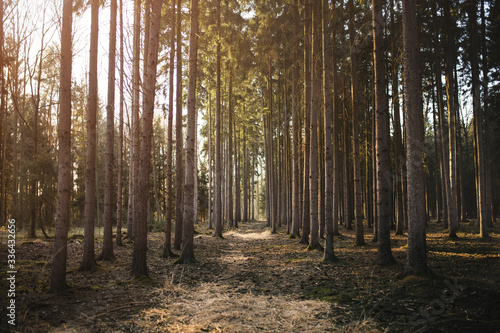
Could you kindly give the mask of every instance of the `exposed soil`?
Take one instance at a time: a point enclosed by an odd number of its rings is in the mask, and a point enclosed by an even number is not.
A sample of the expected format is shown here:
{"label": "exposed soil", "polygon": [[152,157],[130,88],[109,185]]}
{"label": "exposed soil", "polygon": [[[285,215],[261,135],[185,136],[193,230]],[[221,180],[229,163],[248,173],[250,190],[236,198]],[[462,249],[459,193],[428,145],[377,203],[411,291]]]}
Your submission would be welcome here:
{"label": "exposed soil", "polygon": [[[116,262],[101,262],[96,272],[79,272],[78,267],[82,256],[83,244],[78,236],[72,237],[68,246],[68,283],[73,287],[62,294],[48,294],[52,241],[42,239],[18,241],[16,252],[17,277],[16,304],[17,324],[14,331],[25,332],[500,332],[500,236],[494,233],[487,239],[477,238],[478,228],[472,223],[462,223],[458,239],[449,239],[441,225],[431,224],[428,233],[428,260],[435,278],[403,277],[406,248],[406,236],[392,236],[393,254],[399,264],[388,267],[376,266],[377,250],[367,229],[366,246],[354,247],[354,232],[341,229],[343,235],[335,238],[335,249],[339,262],[332,264],[321,264],[322,252],[308,251],[295,239],[290,239],[281,227],[279,234],[271,234],[264,222],[243,222],[239,229],[224,233],[225,239],[215,239],[203,223],[196,226],[195,252],[199,263],[195,265],[172,265],[173,259],[161,259],[163,234],[150,233],[148,260],[150,278],[130,279],[130,265],[133,243],[115,248]],[[2,232],[1,273],[6,272],[6,236]],[[1,329],[8,330],[4,299],[2,295]],[[0,282],[1,294],[7,293],[6,278]]]}

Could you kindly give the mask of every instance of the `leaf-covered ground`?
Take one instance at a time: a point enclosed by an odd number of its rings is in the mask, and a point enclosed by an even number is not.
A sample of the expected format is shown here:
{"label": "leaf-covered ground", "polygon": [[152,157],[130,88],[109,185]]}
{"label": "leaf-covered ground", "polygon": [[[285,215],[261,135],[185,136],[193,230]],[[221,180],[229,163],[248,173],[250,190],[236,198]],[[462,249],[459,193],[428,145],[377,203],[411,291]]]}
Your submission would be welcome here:
{"label": "leaf-covered ground", "polygon": [[[160,258],[163,236],[160,232],[150,234],[148,260],[150,278],[130,279],[131,243],[115,249],[117,260],[113,262],[102,262],[95,273],[78,271],[83,246],[79,237],[72,237],[69,244],[68,281],[72,288],[61,294],[48,294],[52,241],[42,239],[17,241],[17,324],[14,331],[25,332],[500,332],[500,236],[494,232],[488,240],[477,237],[478,228],[472,223],[462,223],[458,239],[449,239],[441,225],[431,224],[428,231],[428,259],[435,278],[403,277],[406,248],[405,236],[392,236],[393,253],[399,264],[389,267],[376,266],[376,244],[371,242],[371,230],[367,230],[365,247],[354,247],[354,232],[341,229],[343,235],[335,238],[335,250],[339,261],[334,264],[321,264],[322,252],[308,251],[295,239],[289,239],[283,227],[278,234],[271,234],[262,221],[243,222],[239,229],[223,233],[226,239],[214,239],[204,223],[196,226],[195,252],[199,263],[195,265],[172,265],[173,260]],[[4,232],[1,236],[1,271],[5,272],[6,245]],[[7,329],[4,301],[2,296],[1,328]],[[6,294],[6,279],[2,278],[0,289]]]}

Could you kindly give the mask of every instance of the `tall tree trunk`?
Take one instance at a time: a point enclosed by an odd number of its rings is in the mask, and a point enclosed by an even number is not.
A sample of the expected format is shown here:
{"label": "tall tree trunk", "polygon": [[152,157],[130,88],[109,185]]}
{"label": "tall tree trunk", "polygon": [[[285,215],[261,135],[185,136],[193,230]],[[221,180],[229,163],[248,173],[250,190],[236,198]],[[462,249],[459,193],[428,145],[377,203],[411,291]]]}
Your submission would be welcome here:
{"label": "tall tree trunk", "polygon": [[196,213],[194,209],[195,180],[196,174],[192,171],[196,169],[195,160],[196,132],[196,91],[197,69],[198,33],[198,0],[191,0],[191,23],[190,36],[189,59],[188,96],[188,116],[187,125],[186,150],[185,186],[184,193],[185,197],[184,204],[184,219],[183,244],[181,257],[175,262],[187,264],[196,262],[194,254],[194,217]]}
{"label": "tall tree trunk", "polygon": [[311,0],[311,8],[310,12],[312,24],[311,35],[311,39],[312,43],[311,48],[311,87],[310,120],[310,142],[309,165],[310,213],[310,233],[308,250],[318,249],[323,250],[319,242],[318,197],[318,108],[320,107],[319,94],[319,76],[317,63],[320,58],[319,56],[321,39],[319,37],[319,24],[320,18],[319,13],[318,0]]}
{"label": "tall tree trunk", "polygon": [[232,117],[233,109],[232,97],[233,83],[233,70],[231,66],[228,70],[229,70],[229,75],[228,116],[228,147],[227,166],[226,175],[228,184],[227,185],[228,189],[226,195],[227,199],[226,212],[229,228],[234,228],[233,205],[233,140],[233,115]]}
{"label": "tall tree trunk", "polygon": [[140,79],[140,59],[141,37],[140,20],[141,4],[139,0],[134,0],[134,28],[133,37],[134,41],[133,50],[133,62],[132,85],[132,132],[131,155],[131,162],[129,184],[129,188],[130,192],[129,197],[129,223],[127,232],[127,236],[131,239],[135,239],[136,205],[138,198],[138,177],[140,149],[140,131],[139,108],[140,89],[139,85]]}
{"label": "tall tree trunk", "polygon": [[70,221],[71,166],[71,86],[72,64],[72,13],[73,5],[72,0],[64,0],[63,5],[62,19],[61,42],[60,96],[60,105],[58,129],[59,148],[58,159],[59,163],[58,174],[58,189],[57,212],[55,232],[55,237],[52,260],[51,279],[50,292],[59,292],[63,291],[67,288],[66,275],[67,247],[67,238]]}
{"label": "tall tree trunk", "polygon": [[175,50],[175,39],[176,19],[175,4],[176,0],[172,0],[171,7],[171,31],[172,31],[170,43],[170,53],[169,76],[169,108],[168,112],[167,143],[166,178],[166,203],[165,226],[165,236],[162,257],[165,258],[177,257],[172,251],[171,236],[172,231],[173,195],[173,189],[172,185],[173,181],[172,169],[173,165],[173,113],[174,89],[174,74]]}
{"label": "tall tree trunk", "polygon": [[399,87],[399,63],[397,59],[396,48],[396,38],[397,30],[394,12],[394,5],[392,0],[391,0],[389,5],[391,14],[391,27],[392,43],[391,47],[392,61],[392,78],[392,101],[394,118],[395,164],[395,175],[396,197],[396,235],[403,235],[403,231],[405,223],[404,219],[403,188],[403,163],[405,163],[404,155],[404,151],[402,143],[400,112]]}
{"label": "tall tree trunk", "polygon": [[378,244],[378,260],[380,265],[390,265],[396,262],[392,254],[390,239],[391,196],[390,191],[392,186],[390,174],[391,166],[390,167],[389,124],[389,115],[387,104],[385,77],[384,47],[383,43],[384,33],[384,22],[382,14],[383,0],[373,0],[373,42],[375,93],[376,146],[377,180]]}
{"label": "tall tree trunk", "polygon": [[183,171],[183,151],[182,116],[182,51],[182,30],[182,0],[177,0],[177,27],[176,32],[177,46],[176,59],[177,63],[176,72],[176,132],[176,190],[175,213],[175,235],[173,248],[177,250],[181,250],[181,246],[183,229],[183,188],[183,180],[184,176]]}
{"label": "tall tree trunk", "polygon": [[97,139],[96,126],[98,94],[97,84],[98,80],[97,70],[98,50],[98,22],[99,4],[97,0],[92,0],[91,11],[91,33],[90,54],[89,77],[89,91],[87,113],[87,147],[85,181],[85,222],[83,259],[79,270],[88,271],[93,271],[96,266],[94,247],[94,227],[96,212],[96,157]]}
{"label": "tall tree trunk", "polygon": [[458,105],[455,99],[453,73],[454,64],[453,51],[455,44],[453,29],[457,23],[451,21],[451,12],[450,1],[446,0],[444,12],[445,20],[445,26],[447,30],[445,54],[446,89],[448,110],[449,150],[448,156],[449,160],[449,191],[447,196],[448,200],[449,237],[457,237],[456,233],[458,228],[457,194],[456,165],[456,127],[455,122]]}
{"label": "tall tree trunk", "polygon": [[[214,237],[222,238],[223,223],[222,216],[222,199],[221,195],[222,187],[221,189],[222,177],[222,159],[221,148],[222,144],[221,131],[221,60],[221,49],[220,40],[218,37],[217,41],[216,62],[217,62],[216,69],[216,112],[215,117],[216,121],[215,146],[216,153],[215,160],[215,174],[216,174],[214,194],[214,224],[215,228],[214,233]],[[221,23],[221,13],[220,4],[221,0],[217,0],[217,33],[220,37]]]}
{"label": "tall tree trunk", "polygon": [[111,0],[110,19],[109,59],[108,70],[108,90],[107,117],[105,168],[105,186],[104,209],[104,221],[103,244],[102,251],[98,258],[100,260],[109,260],[114,261],[112,229],[113,225],[113,213],[115,206],[113,202],[113,179],[114,157],[114,115],[115,93],[115,74],[116,52],[116,28],[117,4],[116,0]]}
{"label": "tall tree trunk", "polygon": [[135,222],[135,228],[136,232],[134,246],[132,262],[132,275],[136,277],[148,275],[147,264],[147,219],[143,218],[147,216],[149,197],[149,171],[151,167],[151,155],[153,131],[153,124],[157,66],[158,60],[159,36],[161,21],[161,16],[162,0],[152,0],[152,4],[151,13],[146,13],[146,15],[151,15],[150,24],[149,36],[145,36],[149,41],[148,53],[146,71],[144,75],[144,87],[143,98],[145,107],[143,111],[142,123],[143,127],[140,153],[139,178],[138,199],[136,209],[139,217]]}
{"label": "tall tree trunk", "polygon": [[243,221],[247,221],[249,216],[248,213],[248,181],[249,183],[248,176],[248,161],[247,142],[246,131],[246,127],[244,124],[243,129],[243,165],[243,201]]}
{"label": "tall tree trunk", "polygon": [[[328,0],[322,0],[322,27],[323,77],[324,116],[324,138],[325,144],[324,148],[325,160],[325,179],[323,180],[325,184],[325,223],[326,235],[323,262],[333,262],[336,258],[334,252],[334,221],[337,217],[333,214],[337,211],[334,207],[334,195],[337,196],[338,194],[334,192],[334,178],[336,172],[334,166],[334,149],[332,145],[333,120],[334,108],[333,110],[332,79],[331,56],[330,49],[329,4]],[[337,146],[337,141],[335,136],[333,136],[333,144]]]}
{"label": "tall tree trunk", "polygon": [[212,157],[212,104],[212,98],[210,93],[208,93],[208,102],[209,106],[208,111],[208,129],[209,127],[208,134],[208,171],[209,175],[208,188],[208,228],[211,229],[213,228],[213,214],[212,216],[213,208],[213,198],[212,194],[213,186],[213,177],[212,172],[213,174],[212,162],[213,158]]}
{"label": "tall tree trunk", "polygon": [[361,172],[361,168],[359,142],[360,142],[359,131],[358,81],[357,56],[354,35],[354,9],[353,0],[349,0],[349,13],[350,19],[349,24],[350,50],[351,88],[351,99],[353,135],[352,139],[353,147],[354,184],[354,188],[356,231],[356,238],[355,245],[365,245],[364,237],[363,222],[363,202]]}
{"label": "tall tree trunk", "polygon": [[119,117],[119,131],[118,154],[117,197],[117,220],[116,243],[119,246],[123,245],[121,232],[122,226],[122,219],[123,205],[122,201],[123,195],[123,132],[124,122],[123,118],[124,98],[124,46],[123,23],[123,0],[120,0],[120,94]]}
{"label": "tall tree trunk", "polygon": [[292,165],[292,225],[290,238],[294,238],[299,237],[300,219],[300,161],[299,144],[301,132],[300,128],[298,92],[299,90],[298,84],[299,76],[298,51],[299,47],[298,42],[299,21],[298,0],[294,0],[293,9],[293,38],[294,46],[292,52],[293,61],[292,68],[292,130],[293,142]]}
{"label": "tall tree trunk", "polygon": [[471,44],[471,62],[472,86],[473,106],[475,130],[476,159],[477,181],[476,195],[478,199],[478,217],[480,225],[480,236],[483,238],[489,237],[488,230],[486,195],[485,172],[485,162],[483,136],[483,116],[480,101],[479,65],[477,56],[478,52],[477,20],[476,13],[476,1],[474,0],[469,5],[469,12]]}
{"label": "tall tree trunk", "polygon": [[311,50],[310,29],[311,29],[310,0],[305,0],[304,3],[304,79],[304,128],[305,132],[304,145],[304,171],[303,175],[304,179],[302,221],[302,233],[300,243],[305,244],[309,244],[310,224],[310,183],[308,177],[310,177],[309,162],[310,164],[310,126],[311,82],[311,58],[310,54]]}
{"label": "tall tree trunk", "polygon": [[406,269],[406,274],[429,275],[426,258],[426,233],[425,193],[424,184],[425,180],[423,160],[424,140],[424,130],[421,95],[421,78],[419,66],[419,57],[418,36],[415,0],[403,0],[403,30],[405,99],[406,113],[406,128],[407,138],[406,143],[407,153],[408,205],[409,209],[408,234],[408,243]]}

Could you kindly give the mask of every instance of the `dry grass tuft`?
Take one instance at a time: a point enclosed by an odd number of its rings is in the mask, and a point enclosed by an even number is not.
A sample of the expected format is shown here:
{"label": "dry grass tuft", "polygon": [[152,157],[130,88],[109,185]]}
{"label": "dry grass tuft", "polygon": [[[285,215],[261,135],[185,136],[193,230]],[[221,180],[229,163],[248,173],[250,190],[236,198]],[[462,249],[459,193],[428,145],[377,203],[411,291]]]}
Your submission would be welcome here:
{"label": "dry grass tuft", "polygon": [[357,322],[341,327],[334,325],[330,315],[330,303],[312,300],[298,300],[288,296],[273,296],[255,295],[250,292],[241,294],[229,291],[227,287],[211,283],[205,283],[190,291],[181,293],[172,293],[161,290],[157,299],[161,306],[144,310],[133,324],[136,328],[150,332],[260,332],[374,332],[378,332],[376,325],[370,321]]}

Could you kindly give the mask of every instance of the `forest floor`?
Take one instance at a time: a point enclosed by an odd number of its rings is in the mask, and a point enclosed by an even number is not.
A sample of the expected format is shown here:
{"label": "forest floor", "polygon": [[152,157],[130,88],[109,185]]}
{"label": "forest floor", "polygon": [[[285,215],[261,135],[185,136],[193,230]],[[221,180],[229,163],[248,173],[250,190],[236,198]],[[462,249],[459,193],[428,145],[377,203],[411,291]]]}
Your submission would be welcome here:
{"label": "forest floor", "polygon": [[[393,253],[398,263],[389,267],[376,266],[377,253],[376,244],[371,242],[371,229],[366,230],[366,246],[354,246],[354,232],[341,228],[342,236],[335,237],[335,251],[339,261],[333,264],[321,264],[322,251],[308,251],[296,238],[291,240],[281,227],[278,234],[271,234],[264,222],[254,221],[240,224],[240,229],[224,232],[224,239],[215,239],[204,222],[196,226],[195,251],[199,263],[195,265],[173,265],[173,259],[161,259],[163,234],[150,232],[148,258],[149,278],[131,279],[130,266],[133,244],[129,242],[121,247],[115,247],[116,262],[101,262],[94,273],[78,271],[83,249],[80,236],[72,236],[68,247],[68,283],[73,287],[62,294],[48,294],[52,240],[18,240],[16,252],[17,278],[16,302],[17,324],[13,331],[23,332],[500,332],[500,223],[489,239],[480,239],[475,223],[462,223],[458,239],[449,239],[441,226],[431,222],[428,232],[428,261],[435,278],[403,277],[407,237],[391,235]],[[1,236],[1,272],[6,272],[5,232]],[[7,330],[4,300],[3,295],[0,327]],[[8,290],[3,277],[0,286],[2,294]],[[98,237],[96,253],[100,252],[100,241]]]}

